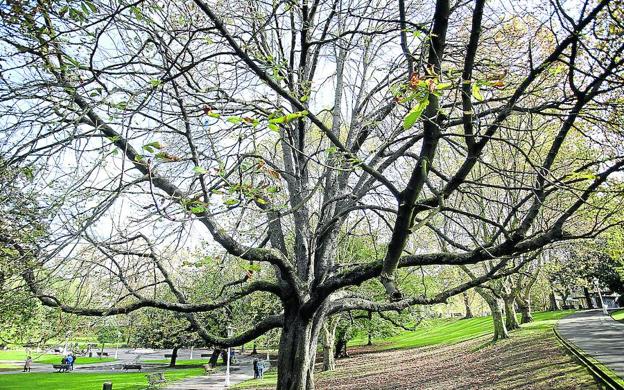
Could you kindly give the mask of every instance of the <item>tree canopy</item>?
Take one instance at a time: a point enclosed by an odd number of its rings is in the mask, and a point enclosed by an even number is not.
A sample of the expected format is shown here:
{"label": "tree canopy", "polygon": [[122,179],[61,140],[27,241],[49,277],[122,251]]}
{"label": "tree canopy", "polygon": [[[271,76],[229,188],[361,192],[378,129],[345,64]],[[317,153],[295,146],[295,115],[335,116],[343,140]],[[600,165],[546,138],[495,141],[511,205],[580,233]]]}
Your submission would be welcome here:
{"label": "tree canopy", "polygon": [[[29,171],[33,179],[24,185],[50,213],[48,229],[19,258],[28,264],[19,274],[44,305],[87,316],[121,315],[146,307],[179,312],[208,344],[239,345],[276,328],[281,328],[278,389],[313,389],[313,366],[319,334],[328,315],[356,309],[379,312],[441,302],[468,289],[518,271],[533,252],[553,242],[593,237],[620,223],[622,186],[624,31],[621,0],[524,4],[508,1],[408,1],[310,0],[279,2],[194,0],[178,2],[102,0],[30,1],[11,2],[0,8],[0,156],[12,169]],[[401,284],[403,275],[430,268],[476,264],[491,261],[488,272],[460,284],[413,290]],[[202,315],[242,302],[254,306],[256,297],[266,297],[266,304],[230,338],[205,325]],[[371,281],[382,284],[387,300],[359,292],[358,285]],[[363,257],[344,248],[357,236],[369,247]],[[3,248],[17,246],[2,233]]]}

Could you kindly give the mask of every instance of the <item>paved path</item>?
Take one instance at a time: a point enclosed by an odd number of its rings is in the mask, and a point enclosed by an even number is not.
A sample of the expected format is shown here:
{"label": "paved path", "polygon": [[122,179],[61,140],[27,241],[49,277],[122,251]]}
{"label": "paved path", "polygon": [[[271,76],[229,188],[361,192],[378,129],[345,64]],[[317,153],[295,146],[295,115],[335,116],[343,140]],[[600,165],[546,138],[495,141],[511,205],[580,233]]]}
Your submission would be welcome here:
{"label": "paved path", "polygon": [[557,329],[562,336],[573,343],[585,352],[591,355],[616,373],[619,377],[624,378],[624,324],[614,320],[609,316],[604,315],[601,310],[589,310],[578,312],[559,321],[557,325]]}
{"label": "paved path", "polygon": [[[209,375],[205,376],[194,377],[175,382],[171,385],[165,388],[165,390],[217,390],[226,389],[225,384],[225,368]],[[231,367],[230,380],[230,386],[249,379],[253,379],[253,364],[251,359],[239,358],[240,362],[235,366]]]}

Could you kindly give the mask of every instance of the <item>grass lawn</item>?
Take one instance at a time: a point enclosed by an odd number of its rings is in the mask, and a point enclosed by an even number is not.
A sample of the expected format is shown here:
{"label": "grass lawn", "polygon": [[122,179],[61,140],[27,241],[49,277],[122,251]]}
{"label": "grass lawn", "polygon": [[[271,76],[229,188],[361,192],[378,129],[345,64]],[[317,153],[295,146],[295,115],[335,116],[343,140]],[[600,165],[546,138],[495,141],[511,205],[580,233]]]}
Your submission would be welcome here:
{"label": "grass lawn", "polygon": [[[147,384],[146,373],[74,373],[32,373],[6,374],[0,375],[0,389],[5,390],[22,390],[26,389],[49,390],[101,390],[104,382],[112,381],[114,390],[142,390],[146,388]],[[165,370],[165,376],[169,382],[193,376],[203,375],[204,369],[194,368],[192,369],[179,369]]]}
{"label": "grass lawn", "polygon": [[[39,354],[35,352],[30,352],[34,363],[55,364],[60,364],[62,357],[61,355],[51,354]],[[0,351],[0,361],[24,361],[28,355],[24,350],[9,350],[7,351]],[[116,360],[113,358],[83,357],[79,356],[76,361],[76,365],[92,363],[109,362]]]}
{"label": "grass lawn", "polygon": [[[447,376],[451,378],[450,389],[460,382],[452,382],[454,376],[463,374],[462,365],[456,364],[466,356],[470,356],[465,370],[466,380],[479,380],[479,367],[491,365],[484,360],[492,358],[494,364],[498,363],[496,353],[491,349],[501,349],[501,354],[509,354],[510,365],[501,367],[501,372],[514,373],[501,378],[499,382],[505,381],[510,387],[523,388],[542,381],[545,387],[536,388],[558,388],[559,384],[552,381],[564,380],[561,388],[592,388],[594,381],[584,368],[576,363],[563,352],[551,330],[558,320],[574,312],[572,309],[566,311],[534,313],[535,322],[523,325],[521,330],[512,332],[512,338],[491,345],[487,336],[493,333],[492,317],[484,317],[469,319],[437,319],[424,322],[413,332],[405,332],[389,338],[375,341],[370,351],[355,358],[339,360],[339,364],[352,365],[353,367],[340,367],[334,372],[317,374],[317,380],[322,388],[330,388],[344,385],[348,388],[378,388],[375,384],[366,384],[355,379],[358,375],[364,381],[377,376],[388,383],[397,384],[409,377],[408,372],[413,369],[413,379],[423,370],[439,363],[436,351],[447,351],[454,357],[439,370],[455,366],[459,371]],[[276,370],[271,369],[262,380],[249,380],[232,387],[236,389],[265,389],[275,387],[277,376]],[[418,359],[407,363],[414,356],[428,353],[434,356],[426,358],[434,361],[430,364]],[[366,339],[354,339],[352,345],[362,345],[366,343]],[[562,364],[553,364],[549,359],[561,359]],[[524,358],[513,361],[523,354],[518,349],[526,349]],[[418,350],[407,351],[409,348],[432,347]],[[540,351],[550,348],[551,356]],[[457,343],[473,339],[477,339],[464,344]],[[397,359],[396,364],[389,363],[390,359]],[[516,375],[520,370],[529,374]],[[471,370],[478,372],[471,378]],[[470,363],[476,363],[476,368],[470,367]],[[475,383],[476,388],[484,385]]]}
{"label": "grass lawn", "polygon": [[[493,333],[493,326],[491,316],[468,319],[435,319],[424,321],[419,326],[414,332],[403,332],[400,334],[389,338],[377,340],[373,340],[373,343],[379,345],[380,349],[395,349],[412,348],[435,345],[449,345]],[[550,327],[560,319],[574,312],[572,309],[567,311],[549,312],[540,312],[532,314],[535,320],[533,326],[539,326]],[[350,345],[356,346],[366,344],[365,338],[353,339]]]}
{"label": "grass lawn", "polygon": [[616,320],[617,321],[624,322],[624,309],[620,309],[622,310],[618,310],[611,313],[612,318]]}

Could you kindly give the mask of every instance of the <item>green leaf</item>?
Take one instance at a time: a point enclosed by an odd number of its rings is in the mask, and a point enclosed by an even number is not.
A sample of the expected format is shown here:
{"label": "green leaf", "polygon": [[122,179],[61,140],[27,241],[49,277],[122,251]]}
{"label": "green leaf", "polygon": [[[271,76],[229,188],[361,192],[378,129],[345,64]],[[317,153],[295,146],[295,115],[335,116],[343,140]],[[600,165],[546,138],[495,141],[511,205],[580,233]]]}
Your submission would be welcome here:
{"label": "green leaf", "polygon": [[154,141],[147,144],[143,145],[143,149],[150,153],[154,153],[155,150],[159,150],[163,147],[162,146],[158,141]]}
{"label": "green leaf", "polygon": [[227,122],[234,124],[238,124],[242,122],[244,120],[239,116],[232,116],[227,118]]}
{"label": "green leaf", "polygon": [[482,94],[481,93],[479,85],[475,83],[476,84],[472,84],[472,95],[479,101],[483,101],[484,99]]}
{"label": "green leaf", "polygon": [[206,207],[203,203],[199,202],[195,202],[191,205],[190,210],[191,212],[196,214],[205,212],[206,211]]}
{"label": "green leaf", "polygon": [[158,79],[153,79],[151,80],[150,81],[150,85],[155,88],[161,85],[162,81]]}
{"label": "green leaf", "polygon": [[245,264],[240,267],[246,271],[260,272],[259,271],[261,270],[261,266],[258,264]]}
{"label": "green leaf", "polygon": [[95,13],[97,10],[97,9],[94,4],[90,1],[85,1],[85,3],[89,8],[91,11],[91,12]]}
{"label": "green leaf", "polygon": [[208,171],[204,168],[200,166],[195,166],[192,171],[199,175],[208,173]]}
{"label": "green leaf", "polygon": [[453,84],[450,82],[446,82],[444,83],[440,83],[436,85],[436,90],[443,90],[452,88]]}
{"label": "green leaf", "polygon": [[422,115],[429,103],[428,97],[421,101],[415,106],[412,109],[406,116],[404,119],[403,127],[405,131],[406,130],[410,129],[418,120]]}
{"label": "green leaf", "polygon": [[240,202],[236,199],[228,199],[224,201],[224,204],[230,206],[238,204]]}
{"label": "green leaf", "polygon": [[270,119],[269,120],[269,124],[276,124],[287,123],[293,120],[307,116],[310,113],[306,110],[298,112],[291,113],[283,116],[282,116]]}
{"label": "green leaf", "polygon": [[268,126],[269,129],[276,132],[279,132],[279,126],[273,123],[269,123]]}

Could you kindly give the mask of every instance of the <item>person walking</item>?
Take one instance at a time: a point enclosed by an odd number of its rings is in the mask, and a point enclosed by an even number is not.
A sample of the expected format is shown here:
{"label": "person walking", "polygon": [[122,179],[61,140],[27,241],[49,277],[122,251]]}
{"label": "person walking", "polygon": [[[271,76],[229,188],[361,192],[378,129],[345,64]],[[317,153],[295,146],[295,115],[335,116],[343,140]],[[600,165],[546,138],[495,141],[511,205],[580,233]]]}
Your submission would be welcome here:
{"label": "person walking", "polygon": [[259,364],[258,359],[255,358],[253,361],[254,379],[257,379],[259,376]]}
{"label": "person walking", "polygon": [[26,360],[24,365],[24,369],[23,372],[31,372],[32,360],[31,356],[28,356]]}
{"label": "person walking", "polygon": [[261,380],[263,377],[263,375],[265,367],[264,363],[261,359],[259,362],[258,360],[258,376]]}

